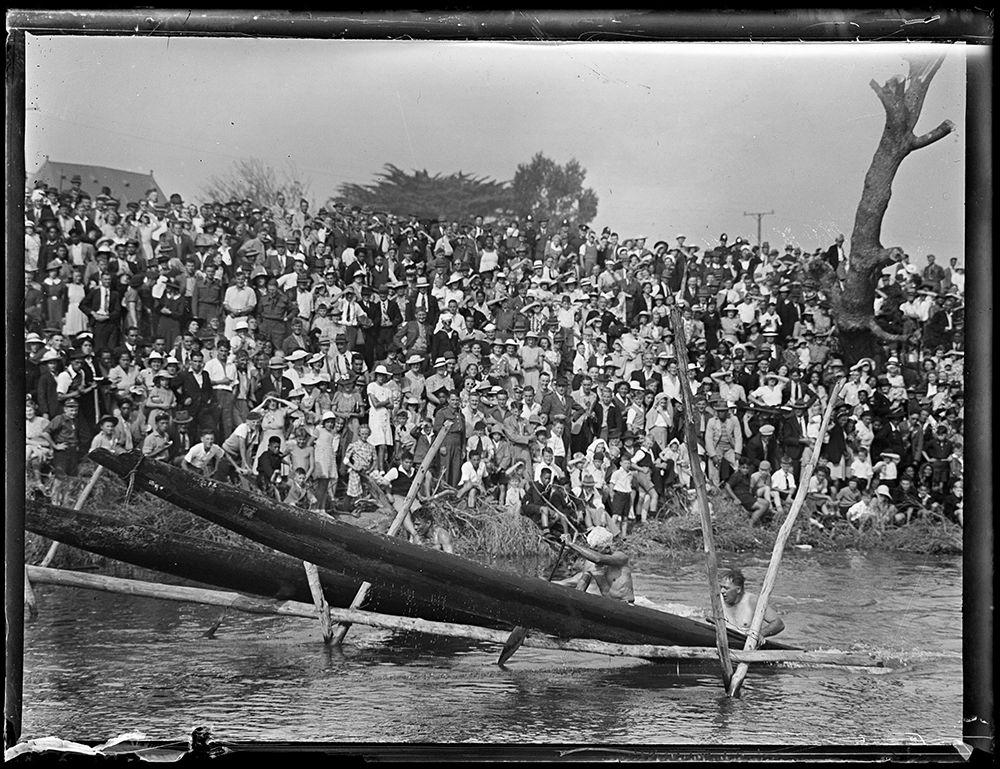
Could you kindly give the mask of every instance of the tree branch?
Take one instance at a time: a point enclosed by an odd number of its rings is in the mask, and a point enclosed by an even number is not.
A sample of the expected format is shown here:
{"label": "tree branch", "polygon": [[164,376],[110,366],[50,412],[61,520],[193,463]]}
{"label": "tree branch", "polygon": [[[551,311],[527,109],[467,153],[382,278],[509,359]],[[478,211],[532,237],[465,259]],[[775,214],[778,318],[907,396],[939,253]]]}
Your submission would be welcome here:
{"label": "tree branch", "polygon": [[852,253],[851,268],[861,271],[868,270],[880,270],[894,263],[901,262],[905,254],[904,250],[901,247],[896,246],[889,248],[881,248],[868,254],[856,255]]}
{"label": "tree branch", "polygon": [[904,99],[910,130],[914,128],[922,110],[923,103],[931,81],[944,61],[944,55],[931,56],[911,56],[904,57],[909,66],[908,83]]}
{"label": "tree branch", "polygon": [[880,340],[888,342],[905,342],[909,340],[909,335],[898,335],[885,331],[877,322],[873,316],[869,321],[868,326],[869,330]]}
{"label": "tree branch", "polygon": [[903,103],[901,87],[903,82],[901,78],[894,77],[887,80],[884,85],[880,85],[873,79],[868,83],[875,92],[886,111],[887,126],[901,129],[905,127],[905,118],[902,108]]}
{"label": "tree branch", "polygon": [[910,145],[913,150],[919,149],[929,145],[943,138],[952,132],[955,127],[953,122],[949,120],[945,120],[936,128],[918,137],[912,137]]}

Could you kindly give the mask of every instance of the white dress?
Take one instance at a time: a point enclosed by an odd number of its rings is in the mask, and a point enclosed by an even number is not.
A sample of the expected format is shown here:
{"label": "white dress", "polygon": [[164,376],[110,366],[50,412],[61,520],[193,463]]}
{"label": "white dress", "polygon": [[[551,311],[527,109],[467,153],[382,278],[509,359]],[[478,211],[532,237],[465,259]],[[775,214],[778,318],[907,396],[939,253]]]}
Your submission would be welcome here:
{"label": "white dress", "polygon": [[67,287],[68,304],[63,326],[63,333],[67,336],[73,336],[87,330],[89,321],[87,317],[80,308],[80,303],[85,296],[86,290],[84,284],[69,283]]}
{"label": "white dress", "polygon": [[390,399],[393,391],[387,386],[374,381],[367,385],[367,393],[369,397],[369,418],[368,422],[371,432],[368,443],[373,446],[393,445],[393,441],[391,425],[391,414],[390,407],[377,407],[371,406],[371,399],[382,401]]}

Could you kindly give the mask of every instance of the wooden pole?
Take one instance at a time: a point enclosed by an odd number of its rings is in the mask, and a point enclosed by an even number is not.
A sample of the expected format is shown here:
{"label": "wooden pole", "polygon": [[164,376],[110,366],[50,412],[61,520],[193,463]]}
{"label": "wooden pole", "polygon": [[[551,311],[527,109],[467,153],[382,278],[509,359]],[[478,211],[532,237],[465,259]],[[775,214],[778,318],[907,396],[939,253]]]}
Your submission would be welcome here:
{"label": "wooden pole", "polygon": [[696,490],[701,521],[713,618],[716,632],[716,644],[723,675],[724,688],[728,691],[733,674],[733,669],[729,648],[727,631],[719,586],[717,561],[714,544],[711,516],[701,459],[698,453],[694,425],[695,409],[688,379],[688,360],[685,335],[680,310],[674,305],[670,317],[673,328],[679,373],[680,386],[685,415],[685,436],[691,470]]}
{"label": "wooden pole", "polygon": [[37,604],[33,589],[27,571],[27,565],[25,565],[24,575],[24,604],[28,609],[30,618],[35,618],[38,614]]}
{"label": "wooden pole", "polygon": [[[401,508],[389,527],[388,536],[392,537],[397,533],[417,496],[420,484],[423,478],[441,447],[453,423],[453,420],[447,420],[443,424],[427,452],[416,473]],[[365,600],[371,587],[371,583],[363,582],[351,604],[350,609],[357,609]],[[350,623],[340,622],[334,632],[331,643],[335,646],[341,645],[346,634],[350,627]]]}
{"label": "wooden pole", "polygon": [[[744,646],[746,650],[755,650],[759,642],[760,632],[770,596],[774,586],[781,561],[784,547],[807,495],[810,479],[818,461],[823,442],[836,404],[845,383],[842,379],[834,385],[820,427],[819,433],[807,464],[801,474],[795,496],[785,519],[780,528],[773,547],[772,554]],[[748,670],[746,663],[740,663],[730,682],[728,692],[731,697],[738,697]]]}
{"label": "wooden pole", "polygon": [[330,644],[334,633],[330,613],[330,609],[324,594],[317,566],[304,560],[303,564],[314,603],[315,610],[319,618],[324,643]]}
{"label": "wooden pole", "polygon": [[[224,607],[255,614],[315,619],[315,607],[302,602],[255,598],[227,591],[171,585],[56,569],[28,566],[28,573],[36,583],[95,590],[132,596]],[[524,647],[647,659],[708,661],[716,659],[716,651],[699,647],[618,644],[588,639],[561,639],[541,634],[530,634],[523,642]],[[361,610],[330,608],[331,615],[339,621],[376,627],[503,644],[510,635],[504,630],[381,614]],[[732,652],[739,662],[801,665],[838,665],[887,672],[892,668],[884,667],[884,661],[872,655],[831,650],[755,650]]]}
{"label": "wooden pole", "polygon": [[[73,508],[76,511],[80,511],[105,469],[103,465],[97,465],[90,478],[80,494]],[[43,567],[48,567],[52,562],[60,546],[60,542],[54,541],[40,564]]]}

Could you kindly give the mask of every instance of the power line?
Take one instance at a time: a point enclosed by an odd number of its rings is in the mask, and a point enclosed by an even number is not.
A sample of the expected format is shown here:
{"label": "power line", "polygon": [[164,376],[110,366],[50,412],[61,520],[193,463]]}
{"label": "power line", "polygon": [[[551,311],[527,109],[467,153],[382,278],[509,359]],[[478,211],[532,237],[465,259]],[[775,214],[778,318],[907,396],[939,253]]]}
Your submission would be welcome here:
{"label": "power line", "polygon": [[744,216],[752,216],[757,218],[757,244],[759,248],[762,242],[761,221],[764,215],[772,215],[776,212],[772,211],[766,212],[752,213],[744,212]]}

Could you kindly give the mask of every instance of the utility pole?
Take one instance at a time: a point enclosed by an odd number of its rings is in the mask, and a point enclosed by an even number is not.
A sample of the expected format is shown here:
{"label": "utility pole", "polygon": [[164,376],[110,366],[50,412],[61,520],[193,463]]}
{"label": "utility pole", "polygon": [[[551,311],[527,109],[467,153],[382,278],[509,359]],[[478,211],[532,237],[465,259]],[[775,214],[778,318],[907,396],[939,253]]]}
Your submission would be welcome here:
{"label": "utility pole", "polygon": [[757,242],[758,248],[760,247],[762,242],[761,221],[763,216],[772,215],[776,212],[773,211],[752,213],[746,212],[745,211],[744,216],[752,216],[757,218]]}

